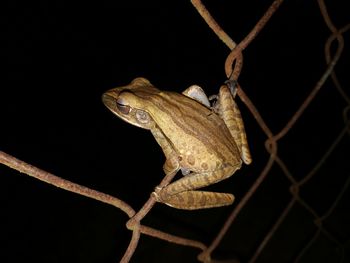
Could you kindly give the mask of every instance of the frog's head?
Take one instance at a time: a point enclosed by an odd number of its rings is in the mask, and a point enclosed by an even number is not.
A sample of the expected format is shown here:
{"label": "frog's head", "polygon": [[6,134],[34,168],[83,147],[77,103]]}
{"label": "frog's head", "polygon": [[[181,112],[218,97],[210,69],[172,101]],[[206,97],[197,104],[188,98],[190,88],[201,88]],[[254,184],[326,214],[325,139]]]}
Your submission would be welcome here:
{"label": "frog's head", "polygon": [[159,92],[147,79],[143,78],[135,78],[129,85],[121,87],[114,88],[109,90],[102,95],[102,100],[106,107],[110,110],[116,115],[120,118],[127,122],[131,124],[142,128],[149,129],[155,124],[153,120],[147,111],[147,102],[149,99],[149,97]]}

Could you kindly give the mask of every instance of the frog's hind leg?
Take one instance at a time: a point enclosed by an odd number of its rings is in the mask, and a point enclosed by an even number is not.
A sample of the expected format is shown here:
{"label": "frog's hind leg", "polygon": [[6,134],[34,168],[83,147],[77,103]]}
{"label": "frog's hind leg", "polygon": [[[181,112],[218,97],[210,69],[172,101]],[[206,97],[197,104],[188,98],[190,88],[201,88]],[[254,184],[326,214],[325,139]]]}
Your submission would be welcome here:
{"label": "frog's hind leg", "polygon": [[201,188],[218,182],[225,179],[233,174],[240,167],[236,166],[227,165],[216,170],[203,173],[195,173],[181,178],[163,188],[157,187],[153,193],[153,195],[157,201],[179,209],[187,209],[189,210],[200,209],[230,205],[234,200],[234,196],[227,193],[221,193],[202,191],[195,191],[195,189]]}
{"label": "frog's hind leg", "polygon": [[234,94],[233,95],[234,91],[229,89],[228,85],[223,85],[220,89],[218,100],[216,104],[217,109],[215,109],[224,121],[230,132],[237,146],[240,153],[241,157],[245,164],[250,164],[252,160],[248,146],[247,139],[241,114],[236,103],[233,98]]}
{"label": "frog's hind leg", "polygon": [[183,192],[170,196],[168,196],[166,200],[162,201],[166,204],[172,207],[179,209],[191,210],[202,209],[225,206],[230,205],[234,202],[234,195],[227,193],[222,193],[202,191],[187,191]]}

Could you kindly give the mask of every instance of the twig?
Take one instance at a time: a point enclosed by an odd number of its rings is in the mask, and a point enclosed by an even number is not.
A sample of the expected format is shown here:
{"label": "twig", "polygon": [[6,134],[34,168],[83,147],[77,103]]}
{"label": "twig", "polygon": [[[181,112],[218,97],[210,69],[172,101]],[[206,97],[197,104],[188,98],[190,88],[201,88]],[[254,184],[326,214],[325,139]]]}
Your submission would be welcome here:
{"label": "twig", "polygon": [[236,44],[230,37],[220,26],[211,15],[206,8],[202,3],[201,0],[191,0],[191,2],[201,16],[205,21],[207,24],[215,33],[230,49],[231,50],[235,48]]}
{"label": "twig", "polygon": [[26,174],[37,179],[62,189],[82,195],[114,206],[126,213],[130,218],[136,213],[128,204],[121,200],[117,198],[86,187],[61,178],[43,170],[31,165],[24,162],[10,155],[0,151],[0,163],[1,163],[18,171]]}
{"label": "twig", "polygon": [[254,27],[244,39],[237,45],[235,49],[233,49],[226,59],[225,64],[225,72],[227,77],[233,79],[237,80],[240,72],[240,68],[236,69],[232,69],[233,62],[234,62],[239,55],[251,42],[263,28],[282,3],[284,1],[282,0],[275,0]]}

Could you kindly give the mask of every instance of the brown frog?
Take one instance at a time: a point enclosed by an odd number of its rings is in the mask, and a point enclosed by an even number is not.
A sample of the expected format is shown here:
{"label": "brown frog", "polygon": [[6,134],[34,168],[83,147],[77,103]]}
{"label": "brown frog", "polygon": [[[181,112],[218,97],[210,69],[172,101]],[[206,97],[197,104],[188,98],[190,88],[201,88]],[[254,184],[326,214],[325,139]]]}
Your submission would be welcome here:
{"label": "brown frog", "polygon": [[201,87],[195,85],[188,88],[181,94],[174,92],[158,90],[147,80],[143,78],[136,78],[128,85],[109,90],[102,95],[103,102],[115,115],[127,122],[136,126],[150,130],[165,154],[166,160],[163,169],[166,174],[173,173],[181,170],[184,177],[162,188],[157,187],[153,193],[157,201],[176,208],[189,210],[216,207],[232,204],[235,197],[231,194],[195,190],[213,184],[229,177],[241,167],[242,162],[249,164],[251,159],[243,123],[239,110],[233,98],[233,89],[228,85],[223,85],[220,89],[215,105],[211,107],[209,101]]}

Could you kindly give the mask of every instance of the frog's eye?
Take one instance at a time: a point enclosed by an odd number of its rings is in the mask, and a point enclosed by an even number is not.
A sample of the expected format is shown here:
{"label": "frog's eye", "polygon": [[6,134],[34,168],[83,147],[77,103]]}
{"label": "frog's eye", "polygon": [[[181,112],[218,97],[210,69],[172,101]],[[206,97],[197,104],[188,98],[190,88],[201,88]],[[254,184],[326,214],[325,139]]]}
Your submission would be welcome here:
{"label": "frog's eye", "polygon": [[129,114],[129,113],[131,109],[131,107],[130,106],[125,104],[122,99],[120,99],[118,98],[116,102],[116,105],[119,111],[124,114]]}

